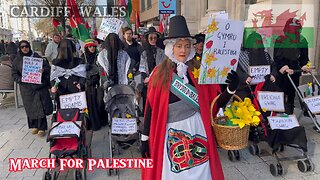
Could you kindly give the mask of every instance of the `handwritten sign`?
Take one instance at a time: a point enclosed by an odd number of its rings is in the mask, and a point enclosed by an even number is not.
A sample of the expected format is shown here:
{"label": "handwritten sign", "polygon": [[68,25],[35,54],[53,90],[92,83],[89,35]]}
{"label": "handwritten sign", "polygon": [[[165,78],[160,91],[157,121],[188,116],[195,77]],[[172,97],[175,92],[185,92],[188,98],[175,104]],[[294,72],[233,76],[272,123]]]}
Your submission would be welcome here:
{"label": "handwritten sign", "polygon": [[287,117],[270,116],[268,118],[269,123],[272,130],[275,129],[280,129],[285,130],[300,126],[295,115],[291,115]]}
{"label": "handwritten sign", "polygon": [[41,71],[43,63],[43,59],[41,58],[30,57],[24,56],[23,58],[22,77],[22,82],[36,84],[41,84],[42,73]]}
{"label": "handwritten sign", "polygon": [[270,69],[270,65],[265,65],[267,66],[249,66],[249,74],[252,78],[251,84],[257,84],[261,82],[264,82],[265,80],[265,76],[270,74],[271,70]]}
{"label": "handwritten sign", "polygon": [[305,102],[312,113],[315,114],[320,113],[320,96],[314,96],[312,97],[304,98],[304,102]]}
{"label": "handwritten sign", "polygon": [[112,118],[112,134],[133,134],[137,132],[137,126],[136,119],[134,118]]}
{"label": "handwritten sign", "polygon": [[258,91],[258,100],[260,104],[261,108],[265,108],[268,111],[272,111],[283,112],[285,111],[284,104],[284,93],[282,92],[278,92],[262,91]]}
{"label": "handwritten sign", "polygon": [[109,33],[114,33],[118,34],[123,23],[122,21],[116,18],[104,18],[101,23],[100,28],[98,32],[97,38],[102,39],[100,40],[105,40]]}
{"label": "handwritten sign", "polygon": [[77,93],[69,94],[65,95],[61,95],[59,98],[60,102],[60,108],[63,109],[77,108],[81,110],[87,108],[87,105],[86,96],[85,92],[81,92]]}
{"label": "handwritten sign", "polygon": [[78,127],[72,122],[64,122],[60,124],[57,127],[58,122],[53,122],[52,127],[53,127],[50,132],[50,136],[56,136],[60,137],[68,135],[75,135],[80,136],[80,128],[82,124],[82,121],[76,121],[76,123],[80,126]]}
{"label": "handwritten sign", "polygon": [[231,70],[236,70],[238,63],[239,56],[240,52],[240,47],[242,42],[244,25],[242,21],[235,21],[224,19],[214,19],[210,18],[206,36],[205,41],[203,53],[201,62],[199,82],[201,84],[226,84],[225,81],[228,74]]}

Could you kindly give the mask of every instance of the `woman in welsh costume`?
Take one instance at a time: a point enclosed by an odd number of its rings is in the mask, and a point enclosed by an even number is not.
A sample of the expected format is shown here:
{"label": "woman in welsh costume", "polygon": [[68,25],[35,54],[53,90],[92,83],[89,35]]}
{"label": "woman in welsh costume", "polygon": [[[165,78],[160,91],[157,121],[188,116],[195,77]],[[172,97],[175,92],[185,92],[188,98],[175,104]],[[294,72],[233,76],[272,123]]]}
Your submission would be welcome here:
{"label": "woman in welsh costume", "polygon": [[155,68],[150,78],[146,105],[145,118],[143,122],[141,152],[143,157],[153,158],[153,169],[142,169],[142,180],[152,180],[184,179],[197,180],[195,179],[207,180],[211,179],[220,180],[224,179],[223,173],[210,120],[210,104],[214,98],[220,94],[212,114],[217,114],[218,108],[226,105],[237,87],[238,83],[238,75],[233,71],[229,73],[227,78],[228,88],[221,95],[219,85],[199,85],[195,76],[192,70],[200,67],[200,63],[193,59],[195,52],[193,45],[194,42],[190,35],[184,16],[175,16],[170,19],[170,28],[169,37],[164,41],[165,47],[166,60]]}

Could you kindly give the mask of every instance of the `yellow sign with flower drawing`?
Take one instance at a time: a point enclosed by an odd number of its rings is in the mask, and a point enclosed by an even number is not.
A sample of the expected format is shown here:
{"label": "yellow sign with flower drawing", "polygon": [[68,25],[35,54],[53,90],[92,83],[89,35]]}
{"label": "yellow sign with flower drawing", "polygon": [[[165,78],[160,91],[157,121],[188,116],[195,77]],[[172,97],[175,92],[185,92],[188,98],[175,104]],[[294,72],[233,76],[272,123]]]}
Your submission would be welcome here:
{"label": "yellow sign with flower drawing", "polygon": [[199,84],[225,84],[226,77],[231,70],[236,70],[238,62],[243,35],[244,26],[243,22],[224,19],[210,19],[205,40],[204,48],[202,56],[199,79]]}

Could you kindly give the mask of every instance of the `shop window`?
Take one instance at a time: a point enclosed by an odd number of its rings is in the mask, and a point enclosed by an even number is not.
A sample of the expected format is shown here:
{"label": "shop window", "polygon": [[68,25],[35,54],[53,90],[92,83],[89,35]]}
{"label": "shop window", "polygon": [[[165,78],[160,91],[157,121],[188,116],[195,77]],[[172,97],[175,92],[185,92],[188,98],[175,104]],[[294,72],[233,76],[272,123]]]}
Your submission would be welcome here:
{"label": "shop window", "polygon": [[145,0],[141,0],[141,12],[144,12],[145,10]]}
{"label": "shop window", "polygon": [[147,7],[148,9],[151,8],[151,0],[147,0]]}

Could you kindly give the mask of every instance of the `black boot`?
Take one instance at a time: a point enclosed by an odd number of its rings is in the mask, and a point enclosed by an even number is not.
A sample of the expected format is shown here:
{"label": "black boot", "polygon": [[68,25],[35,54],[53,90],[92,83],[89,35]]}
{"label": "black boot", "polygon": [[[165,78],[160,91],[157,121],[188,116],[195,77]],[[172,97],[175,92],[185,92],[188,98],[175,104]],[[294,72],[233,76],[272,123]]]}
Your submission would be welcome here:
{"label": "black boot", "polygon": [[294,105],[292,104],[287,104],[285,107],[285,113],[289,115],[293,114],[294,112]]}

